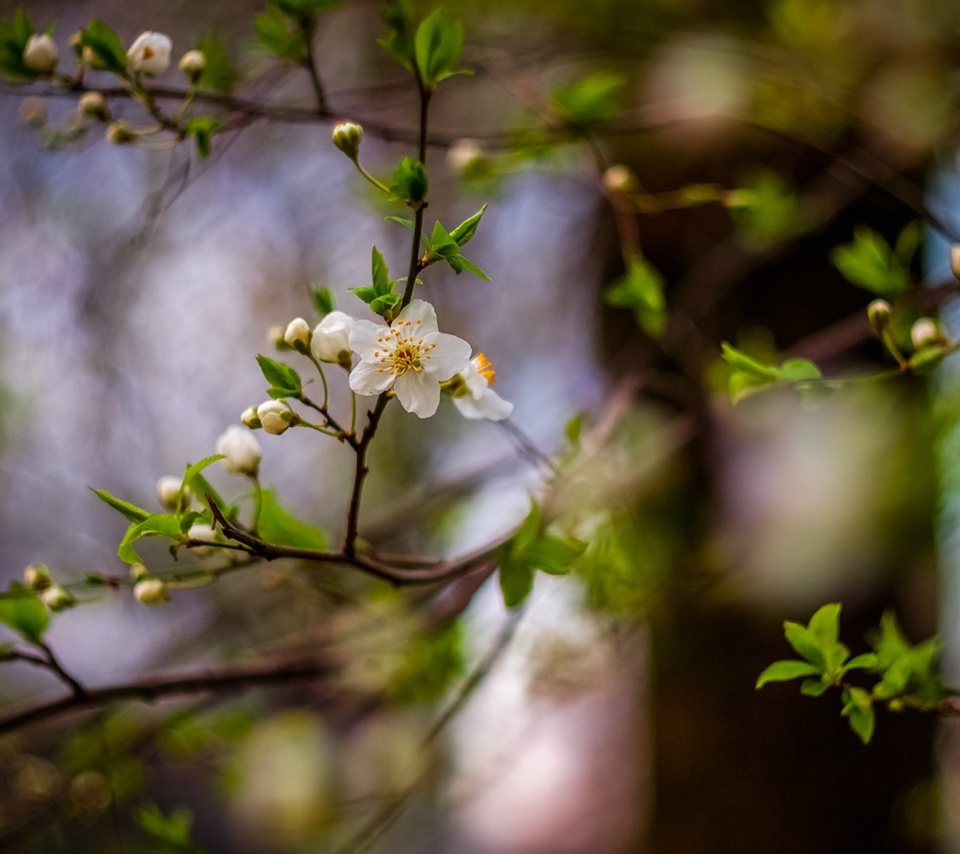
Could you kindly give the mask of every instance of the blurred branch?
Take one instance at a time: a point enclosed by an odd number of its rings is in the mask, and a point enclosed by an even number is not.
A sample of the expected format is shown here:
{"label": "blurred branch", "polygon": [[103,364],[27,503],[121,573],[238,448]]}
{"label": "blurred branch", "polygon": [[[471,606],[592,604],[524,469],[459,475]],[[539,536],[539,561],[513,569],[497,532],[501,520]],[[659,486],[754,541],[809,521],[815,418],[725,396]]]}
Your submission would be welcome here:
{"label": "blurred branch", "polygon": [[96,689],[89,689],[52,702],[36,706],[0,720],[0,734],[18,729],[25,726],[73,712],[100,707],[119,700],[139,700],[150,702],[166,697],[211,692],[232,692],[262,685],[280,684],[301,679],[313,679],[330,675],[334,669],[332,663],[325,661],[310,660],[284,664],[273,663],[255,668],[225,669],[187,677],[167,677]]}

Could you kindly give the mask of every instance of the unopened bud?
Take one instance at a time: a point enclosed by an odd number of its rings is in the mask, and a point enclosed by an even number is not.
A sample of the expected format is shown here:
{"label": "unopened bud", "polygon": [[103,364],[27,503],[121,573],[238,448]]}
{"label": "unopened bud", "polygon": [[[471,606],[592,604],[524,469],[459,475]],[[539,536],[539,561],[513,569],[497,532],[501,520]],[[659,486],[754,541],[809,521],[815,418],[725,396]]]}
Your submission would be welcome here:
{"label": "unopened bud", "polygon": [[27,567],[24,571],[24,582],[27,587],[37,591],[43,591],[52,585],[52,579],[48,567],[42,564],[35,564]]}
{"label": "unopened bud", "polygon": [[56,44],[49,34],[31,34],[26,43],[22,57],[24,65],[29,69],[39,74],[48,75],[55,71],[59,58],[59,52]]}
{"label": "unopened bud", "polygon": [[960,244],[953,244],[950,253],[951,269],[954,276],[960,280]]}
{"label": "unopened bud", "polygon": [[283,339],[285,344],[292,349],[302,353],[309,353],[311,334],[311,330],[309,324],[303,318],[297,317],[289,323],[285,330]]}
{"label": "unopened bud", "polygon": [[81,113],[87,117],[102,120],[106,120],[110,117],[105,97],[99,92],[92,91],[86,92],[80,97],[78,104],[78,108]]}
{"label": "unopened bud", "polygon": [[348,369],[352,366],[353,354],[349,345],[349,337],[355,322],[352,317],[341,311],[332,311],[323,318],[313,331],[310,345],[313,356],[319,361],[340,364]]}
{"label": "unopened bud", "polygon": [[19,117],[22,122],[33,129],[39,129],[48,123],[48,112],[46,102],[42,99],[38,97],[27,97],[21,104],[19,110]]}
{"label": "unopened bud", "polygon": [[260,444],[252,433],[241,427],[234,425],[226,430],[218,439],[216,443],[216,452],[225,456],[222,462],[228,472],[243,474],[253,478],[257,475],[262,455]]}
{"label": "unopened bud", "polygon": [[181,58],[179,62],[179,69],[186,74],[191,81],[196,82],[202,74],[206,66],[206,55],[200,50],[195,49],[186,52]]}
{"label": "unopened bud", "polygon": [[145,565],[141,563],[135,563],[130,565],[129,569],[130,575],[135,581],[138,581],[149,576],[149,571]]}
{"label": "unopened bud", "polygon": [[470,139],[459,139],[453,143],[447,152],[446,159],[448,165],[454,172],[465,173],[476,172],[485,160],[485,152],[482,146],[478,141]]}
{"label": "unopened bud", "polygon": [[81,30],[77,30],[69,37],[69,44],[78,59],[80,58],[83,52],[83,34]]}
{"label": "unopened bud", "polygon": [[335,146],[354,162],[358,157],[364,129],[358,124],[350,122],[344,122],[335,126],[332,133],[332,140]]}
{"label": "unopened bud", "polygon": [[245,426],[251,429],[258,429],[262,426],[260,420],[257,415],[257,408],[251,406],[244,410],[240,419]]}
{"label": "unopened bud", "polygon": [[934,318],[919,318],[911,328],[911,341],[916,351],[928,348],[945,346],[948,342],[939,323]]}
{"label": "unopened bud", "polygon": [[892,313],[892,308],[886,300],[878,299],[871,302],[867,308],[867,315],[870,322],[878,332],[882,332],[888,324]]}
{"label": "unopened bud", "polygon": [[257,409],[257,415],[265,432],[275,435],[280,435],[292,426],[299,422],[299,418],[284,400],[272,400],[262,403]]}
{"label": "unopened bud", "polygon": [[135,599],[142,604],[149,606],[158,605],[169,601],[169,596],[166,583],[159,579],[153,578],[145,578],[136,582],[133,592]]}
{"label": "unopened bud", "polygon": [[52,584],[40,593],[40,598],[50,611],[57,612],[67,609],[73,606],[76,602],[75,598],[66,590],[58,584]]}
{"label": "unopened bud", "polygon": [[189,549],[199,556],[208,555],[214,553],[217,549],[218,531],[209,524],[199,523],[192,526],[187,533],[187,538],[209,545],[191,545]]}
{"label": "unopened bud", "polygon": [[268,341],[278,350],[288,350],[289,348],[284,339],[286,331],[286,327],[278,325],[269,328],[267,335]]}
{"label": "unopened bud", "polygon": [[603,186],[608,192],[619,193],[629,193],[635,191],[637,187],[637,181],[633,171],[623,164],[610,166],[604,173],[602,179]]}
{"label": "unopened bud", "polygon": [[[157,483],[157,494],[161,505],[168,510],[175,511],[181,509],[178,505],[182,483],[182,479],[175,476],[168,475],[160,478]],[[189,501],[189,489],[184,490],[184,500]]]}
{"label": "unopened bud", "polygon": [[106,133],[106,139],[113,144],[120,145],[128,144],[134,141],[136,137],[129,125],[121,121],[115,121],[108,126]]}

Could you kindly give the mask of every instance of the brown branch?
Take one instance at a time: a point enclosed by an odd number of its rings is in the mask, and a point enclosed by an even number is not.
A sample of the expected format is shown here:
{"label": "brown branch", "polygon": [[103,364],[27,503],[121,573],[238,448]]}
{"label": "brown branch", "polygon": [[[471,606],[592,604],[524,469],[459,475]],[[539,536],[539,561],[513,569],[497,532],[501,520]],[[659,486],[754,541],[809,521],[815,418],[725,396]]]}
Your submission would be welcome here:
{"label": "brown branch", "polygon": [[231,692],[261,685],[276,684],[299,679],[312,679],[330,675],[333,671],[332,663],[312,660],[282,665],[272,664],[255,668],[229,669],[182,677],[166,677],[95,689],[89,689],[80,694],[75,693],[56,701],[39,705],[0,719],[0,734],[72,712],[101,707],[120,700],[139,700],[150,702],[166,697],[209,692]]}

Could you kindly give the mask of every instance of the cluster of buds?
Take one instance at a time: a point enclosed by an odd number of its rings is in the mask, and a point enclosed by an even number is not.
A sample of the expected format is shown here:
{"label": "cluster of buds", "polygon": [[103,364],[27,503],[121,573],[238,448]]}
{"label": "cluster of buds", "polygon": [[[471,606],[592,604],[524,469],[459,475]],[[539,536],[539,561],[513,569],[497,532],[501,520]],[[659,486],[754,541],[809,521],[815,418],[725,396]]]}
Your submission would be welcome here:
{"label": "cluster of buds", "polygon": [[24,583],[26,587],[39,593],[39,598],[50,611],[57,612],[71,607],[76,604],[76,599],[72,594],[59,584],[53,581],[49,568],[42,564],[34,564],[27,567],[24,571]]}

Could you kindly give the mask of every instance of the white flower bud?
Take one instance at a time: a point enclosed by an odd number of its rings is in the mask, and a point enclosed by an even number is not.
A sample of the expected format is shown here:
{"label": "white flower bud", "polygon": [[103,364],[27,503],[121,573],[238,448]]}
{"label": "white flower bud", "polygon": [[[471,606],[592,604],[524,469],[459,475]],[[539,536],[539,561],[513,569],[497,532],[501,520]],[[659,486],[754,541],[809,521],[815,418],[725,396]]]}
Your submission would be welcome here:
{"label": "white flower bud", "polygon": [[911,328],[911,341],[915,349],[919,350],[931,347],[945,346],[948,342],[938,322],[932,318],[919,318]]}
{"label": "white flower bud", "polygon": [[122,145],[132,143],[136,137],[130,126],[124,122],[120,121],[114,121],[107,127],[106,136],[107,141],[117,145]]}
{"label": "white flower bud", "polygon": [[181,58],[179,62],[179,69],[187,75],[191,80],[196,81],[204,71],[206,66],[206,55],[200,50],[195,49],[186,52]]}
{"label": "white flower bud", "polygon": [[333,311],[325,316],[316,327],[313,332],[310,346],[312,354],[319,362],[338,363],[349,368],[352,362],[352,351],[349,345],[349,337],[354,325],[354,318],[341,311]]}
{"label": "white flower bud", "polygon": [[150,76],[157,76],[165,72],[169,66],[172,46],[172,42],[168,36],[162,33],[148,31],[139,35],[127,51],[128,67],[130,71]]}
{"label": "white flower bud", "polygon": [[36,129],[42,128],[48,121],[48,111],[46,102],[42,98],[36,97],[29,97],[24,99],[20,106],[18,114],[20,121],[31,128]]}
{"label": "white flower bud", "polygon": [[[175,476],[168,475],[162,477],[158,480],[156,488],[158,497],[161,505],[166,509],[173,511],[178,510],[178,500],[179,494],[182,484],[182,479]],[[187,499],[189,495],[189,490],[185,490],[183,498]]]}
{"label": "white flower bud", "polygon": [[208,555],[214,553],[217,549],[218,532],[210,525],[203,523],[199,523],[194,525],[188,530],[187,535],[188,539],[209,543],[209,545],[196,545],[190,547],[193,552],[199,556]]}
{"label": "white flower bud", "polygon": [[951,248],[950,260],[951,262],[951,269],[955,278],[960,279],[960,244],[954,244]]}
{"label": "white flower bud", "polygon": [[257,416],[260,420],[263,428],[266,432],[275,435],[280,435],[300,420],[284,400],[269,400],[257,407]]}
{"label": "white flower bud", "polygon": [[228,428],[216,441],[216,453],[224,455],[223,463],[228,472],[243,474],[253,478],[257,475],[262,455],[260,445],[256,438],[250,431],[234,424]]}
{"label": "white flower bud", "polygon": [[350,122],[345,122],[335,125],[332,134],[332,140],[336,148],[342,152],[352,160],[357,160],[363,135],[363,128],[358,124]]}
{"label": "white flower bud", "polygon": [[40,74],[51,74],[56,68],[59,58],[59,52],[56,44],[50,35],[44,34],[32,34],[27,41],[23,53],[23,63],[29,69]]}
{"label": "white flower bud", "polygon": [[42,564],[34,564],[27,567],[24,571],[24,582],[26,586],[34,590],[39,591],[45,590],[52,585],[52,579],[48,567]]}
{"label": "white flower bud", "polygon": [[310,346],[311,331],[307,321],[300,317],[297,317],[288,324],[285,331],[283,340],[287,346],[299,352],[307,352]]}
{"label": "white flower bud", "polygon": [[610,167],[603,173],[602,182],[604,187],[608,192],[621,193],[629,193],[635,190],[637,186],[636,176],[628,167],[618,164]]}
{"label": "white flower bud", "polygon": [[145,565],[141,563],[130,564],[129,570],[130,576],[136,581],[138,581],[149,576],[149,571]]}
{"label": "white flower bud", "polygon": [[135,583],[133,591],[134,597],[142,604],[149,606],[158,605],[169,601],[169,596],[166,583],[160,579],[152,578],[143,578]]}
{"label": "white flower bud", "polygon": [[482,163],[485,157],[484,149],[478,141],[470,139],[461,139],[454,142],[447,151],[446,158],[447,164],[452,170],[462,173],[469,172]]}
{"label": "white flower bud", "polygon": [[40,593],[40,599],[46,605],[48,609],[54,612],[62,611],[76,604],[76,600],[71,594],[58,584],[52,584]]}
{"label": "white flower bud", "polygon": [[267,339],[276,349],[281,350],[289,349],[284,339],[286,327],[280,325],[276,325],[269,328],[267,335]]}
{"label": "white flower bud", "polygon": [[867,314],[870,322],[879,333],[888,325],[892,312],[892,308],[886,300],[878,299],[871,302],[867,308]]}
{"label": "white flower bud", "polygon": [[79,112],[88,117],[97,119],[106,120],[109,116],[105,97],[100,92],[92,91],[83,94],[79,99],[78,106]]}
{"label": "white flower bud", "polygon": [[241,415],[240,419],[243,424],[250,429],[258,429],[262,426],[257,414],[257,408],[252,406],[245,409]]}

